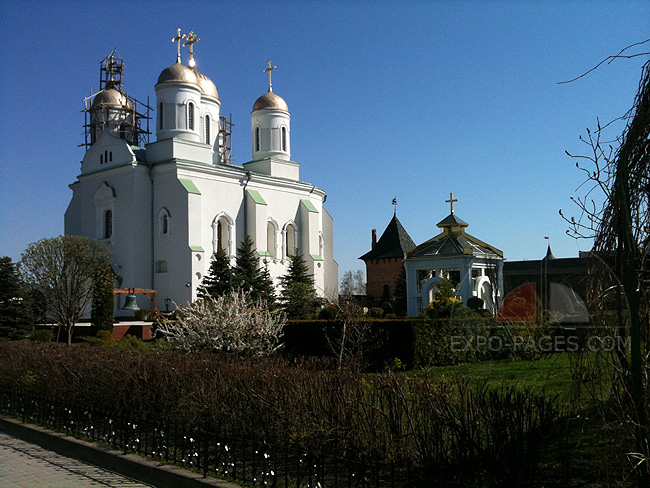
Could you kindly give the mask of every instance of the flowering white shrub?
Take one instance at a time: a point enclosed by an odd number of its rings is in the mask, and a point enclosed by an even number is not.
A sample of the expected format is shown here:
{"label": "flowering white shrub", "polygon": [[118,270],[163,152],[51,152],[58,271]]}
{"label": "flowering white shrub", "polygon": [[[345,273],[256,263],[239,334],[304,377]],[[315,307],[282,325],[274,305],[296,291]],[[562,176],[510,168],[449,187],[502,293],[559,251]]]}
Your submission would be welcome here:
{"label": "flowering white shrub", "polygon": [[216,298],[209,297],[186,306],[177,307],[177,320],[158,323],[158,329],[165,337],[172,347],[188,352],[204,350],[223,351],[257,355],[268,355],[279,348],[282,329],[287,319],[283,312],[271,312],[263,301],[251,301],[249,294],[244,292],[233,292]]}

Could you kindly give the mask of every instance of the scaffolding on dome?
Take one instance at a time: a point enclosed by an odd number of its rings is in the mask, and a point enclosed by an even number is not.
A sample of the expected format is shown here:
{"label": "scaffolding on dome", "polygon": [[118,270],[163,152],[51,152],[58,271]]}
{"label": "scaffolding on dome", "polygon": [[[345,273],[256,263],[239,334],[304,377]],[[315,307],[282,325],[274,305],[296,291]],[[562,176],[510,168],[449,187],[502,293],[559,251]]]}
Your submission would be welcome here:
{"label": "scaffolding on dome", "polygon": [[[98,134],[103,131],[110,130],[130,144],[141,147],[148,143],[150,134],[149,125],[151,107],[147,96],[147,103],[141,102],[123,90],[124,60],[114,49],[107,57],[100,62],[100,90],[84,99],[84,142],[78,146],[85,146],[87,150],[97,139]],[[109,88],[117,90],[121,96],[119,101],[111,103],[103,101],[95,103],[95,97]]]}
{"label": "scaffolding on dome", "polygon": [[219,147],[221,162],[223,164],[231,164],[232,154],[232,149],[231,140],[233,123],[232,122],[232,114],[230,114],[230,118],[228,119],[224,116],[219,117]]}

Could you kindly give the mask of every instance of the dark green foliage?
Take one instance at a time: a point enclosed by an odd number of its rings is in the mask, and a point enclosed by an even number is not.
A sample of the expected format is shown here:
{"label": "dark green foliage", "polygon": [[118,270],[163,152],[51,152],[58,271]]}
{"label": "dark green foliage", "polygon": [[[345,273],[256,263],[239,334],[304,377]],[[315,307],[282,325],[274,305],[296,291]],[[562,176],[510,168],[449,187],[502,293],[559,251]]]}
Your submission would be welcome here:
{"label": "dark green foliage", "polygon": [[199,298],[204,299],[210,296],[217,297],[232,291],[233,285],[233,270],[230,263],[230,259],[226,254],[225,249],[219,248],[214,255],[208,272],[199,288],[197,290]]}
{"label": "dark green foliage", "polygon": [[95,271],[93,279],[93,284],[91,317],[92,329],[93,335],[102,330],[110,331],[112,334],[114,317],[114,297],[113,292],[115,275],[108,262],[104,262],[99,265]]}
{"label": "dark green foliage", "polygon": [[395,288],[395,292],[394,299],[395,297],[394,310],[395,314],[401,316],[405,316],[407,312],[407,295],[406,274],[404,266],[401,267],[396,284]]}
{"label": "dark green foliage", "polygon": [[16,269],[16,264],[12,263],[11,258],[5,256],[0,258],[0,337],[15,339],[19,339],[25,337],[32,328],[34,321],[32,310],[32,300],[26,286],[22,281]]}
{"label": "dark green foliage", "polygon": [[269,309],[275,309],[275,291],[272,278],[271,277],[267,266],[265,266],[261,269],[260,276],[259,297],[266,302]]}
{"label": "dark green foliage", "polygon": [[254,247],[254,242],[250,236],[246,234],[237,251],[236,265],[233,272],[233,289],[243,291],[249,293],[252,300],[274,300],[273,290],[272,292],[273,285],[267,270],[261,270],[260,267],[259,255]]}
{"label": "dark green foliage", "polygon": [[288,317],[303,317],[309,314],[316,313],[319,307],[316,292],[314,288],[314,282],[313,275],[309,273],[309,269],[297,247],[294,253],[290,258],[290,262],[287,274],[280,278],[282,289],[280,300],[283,309]]}
{"label": "dark green foliage", "polygon": [[444,279],[437,284],[437,291],[434,300],[430,303],[428,307],[424,309],[423,314],[425,317],[434,319],[443,318],[465,318],[479,315],[464,305],[461,300],[455,298],[453,294],[454,290],[452,281],[448,279]]}

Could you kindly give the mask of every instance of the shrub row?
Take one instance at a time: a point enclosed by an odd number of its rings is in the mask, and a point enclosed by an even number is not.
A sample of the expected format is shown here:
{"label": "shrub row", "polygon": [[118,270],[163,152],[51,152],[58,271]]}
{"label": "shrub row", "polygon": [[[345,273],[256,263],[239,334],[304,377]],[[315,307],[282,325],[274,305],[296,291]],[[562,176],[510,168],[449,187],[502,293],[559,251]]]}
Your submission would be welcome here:
{"label": "shrub row", "polygon": [[151,419],[162,419],[184,425],[210,425],[234,431],[244,436],[357,459],[413,465],[445,480],[463,479],[475,481],[484,477],[499,486],[528,482],[534,475],[542,442],[557,415],[554,403],[541,396],[506,388],[498,392],[485,387],[469,388],[466,382],[453,380],[431,381],[425,374],[417,376],[393,373],[365,376],[354,370],[327,371],[291,366],[277,358],[258,360],[202,354],[181,355],[167,351],[148,353],[91,347],[71,347],[24,342],[1,342],[0,388],[19,386],[55,399],[117,411],[127,410]]}
{"label": "shrub row", "polygon": [[[291,320],[285,325],[283,338],[285,354],[292,359],[304,357],[328,357],[337,358],[343,348],[347,358],[356,359],[366,370],[378,371],[397,363],[409,368],[444,365],[512,357],[531,357],[531,350],[513,347],[513,334],[534,339],[544,332],[537,326],[524,323],[508,323],[506,327],[493,318],[437,319],[412,318],[408,319],[374,319],[354,321],[347,324],[338,320]],[[347,343],[343,341],[344,326],[346,327]]]}

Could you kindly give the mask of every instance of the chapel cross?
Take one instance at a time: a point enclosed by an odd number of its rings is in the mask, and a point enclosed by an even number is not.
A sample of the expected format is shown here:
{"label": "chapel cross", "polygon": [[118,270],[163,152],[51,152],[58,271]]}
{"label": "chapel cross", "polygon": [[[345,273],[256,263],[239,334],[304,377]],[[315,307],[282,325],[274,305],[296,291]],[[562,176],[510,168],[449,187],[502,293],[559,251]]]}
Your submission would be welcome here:
{"label": "chapel cross", "polygon": [[392,200],[392,204],[394,207],[394,213],[396,216],[397,199],[395,196]]}
{"label": "chapel cross", "polygon": [[458,201],[458,200],[453,198],[453,193],[450,193],[450,198],[449,200],[445,200],[446,203],[450,203],[451,209],[451,213],[453,214],[454,212],[453,207],[453,203]]}
{"label": "chapel cross", "polygon": [[177,28],[177,36],[172,39],[172,42],[176,42],[177,44],[177,63],[180,63],[181,61],[180,49],[181,45],[181,40],[187,36],[185,34],[181,34],[181,28]]}
{"label": "chapel cross", "polygon": [[272,88],[271,75],[272,70],[277,69],[277,67],[272,65],[271,61],[268,61],[268,68],[267,68],[262,71],[267,72],[268,72],[269,80],[269,92],[272,92]]}
{"label": "chapel cross", "polygon": [[188,64],[190,67],[194,67],[195,63],[193,56],[194,56],[193,48],[193,44],[200,41],[200,38],[197,37],[193,32],[194,31],[190,31],[189,35],[187,37],[187,41],[183,43],[183,47],[189,45],[190,47],[190,59]]}

